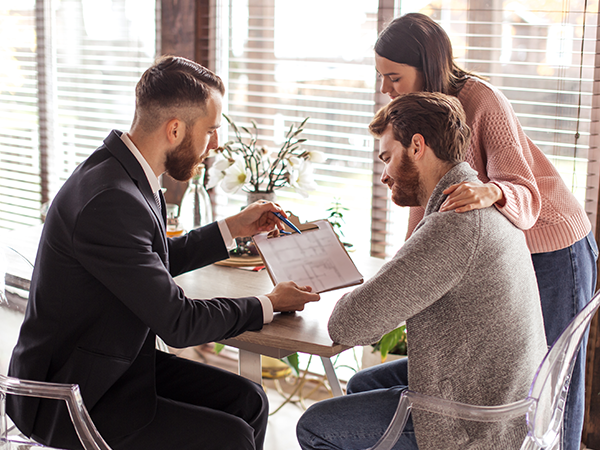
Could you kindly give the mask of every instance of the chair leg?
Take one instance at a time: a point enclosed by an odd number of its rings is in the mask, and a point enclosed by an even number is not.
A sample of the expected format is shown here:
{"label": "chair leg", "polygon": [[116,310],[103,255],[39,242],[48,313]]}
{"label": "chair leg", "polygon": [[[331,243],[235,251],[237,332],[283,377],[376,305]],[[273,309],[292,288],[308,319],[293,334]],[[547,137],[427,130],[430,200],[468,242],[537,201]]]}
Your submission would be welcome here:
{"label": "chair leg", "polygon": [[6,409],[6,401],[5,403],[6,395],[2,392],[0,392],[0,442],[5,442],[7,438],[7,430]]}
{"label": "chair leg", "polygon": [[412,405],[410,400],[404,391],[401,395],[396,411],[391,421],[383,435],[375,445],[366,450],[391,450],[399,439],[406,425],[411,408]]}

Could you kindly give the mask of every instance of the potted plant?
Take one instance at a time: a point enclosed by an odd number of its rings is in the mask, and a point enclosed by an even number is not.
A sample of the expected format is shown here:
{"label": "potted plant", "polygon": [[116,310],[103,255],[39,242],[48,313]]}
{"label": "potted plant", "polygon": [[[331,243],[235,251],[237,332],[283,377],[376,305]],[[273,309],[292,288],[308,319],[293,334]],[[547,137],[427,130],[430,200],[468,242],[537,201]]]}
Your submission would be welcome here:
{"label": "potted plant", "polygon": [[406,326],[402,325],[386,334],[376,343],[370,346],[365,346],[363,350],[362,367],[365,368],[376,364],[385,362],[390,355],[394,355],[394,359],[398,359],[407,355],[407,343]]}

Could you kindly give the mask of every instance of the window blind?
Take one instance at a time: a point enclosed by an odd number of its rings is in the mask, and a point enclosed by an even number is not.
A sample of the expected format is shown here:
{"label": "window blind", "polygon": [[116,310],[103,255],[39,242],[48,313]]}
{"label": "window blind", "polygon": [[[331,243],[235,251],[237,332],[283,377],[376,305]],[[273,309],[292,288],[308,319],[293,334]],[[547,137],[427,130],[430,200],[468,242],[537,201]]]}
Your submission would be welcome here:
{"label": "window blind", "polygon": [[[396,15],[412,12],[424,12],[442,25],[451,38],[455,59],[460,66],[485,77],[505,94],[513,106],[525,132],[548,157],[578,199],[586,208],[594,226],[596,221],[597,179],[595,145],[590,150],[591,124],[597,113],[592,107],[594,87],[597,21],[597,2],[593,5],[577,2],[558,3],[533,1],[509,2],[470,0],[445,5],[431,4],[416,8],[414,2],[404,1],[398,2]],[[393,254],[405,239],[407,212],[405,208],[398,208],[387,199],[389,222],[386,249],[387,256]]]}
{"label": "window blind", "polygon": [[[276,191],[279,203],[305,221],[325,218],[336,199],[345,208],[342,229],[346,241],[368,249],[370,226],[373,140],[366,127],[373,117],[375,80],[372,46],[377,34],[378,1],[346,0],[291,2],[284,0],[230,0],[220,3],[217,14],[222,24],[217,29],[217,71],[227,83],[225,112],[237,125],[250,127],[253,120],[258,125],[260,144],[277,151],[290,125],[298,125],[309,116],[302,137],[308,139],[304,146],[308,150],[318,150],[327,154],[327,161],[314,165],[318,189],[305,198],[288,188]],[[246,201],[242,192],[234,196],[219,194],[217,198],[217,212],[220,217],[237,211]],[[233,135],[223,120],[220,141],[232,139]]]}
{"label": "window blind", "polygon": [[155,3],[150,0],[113,0],[109,2],[100,2],[89,0],[61,0],[56,16],[56,27],[54,32],[56,41],[56,88],[57,104],[55,164],[54,169],[56,176],[61,182],[66,180],[75,167],[94,151],[112,129],[128,130],[133,116],[135,104],[135,86],[144,70],[153,63],[155,52]]}
{"label": "window blind", "polygon": [[[37,2],[15,1],[19,8],[0,13],[3,21],[19,26],[17,34],[2,25],[0,33],[5,33],[9,47],[8,58],[12,65],[7,66],[8,80],[16,80],[14,85],[0,88],[3,100],[0,109],[3,119],[0,125],[0,153],[3,157],[0,172],[0,227],[10,229],[20,225],[39,223],[41,202],[51,199],[76,166],[98,147],[111,129],[128,130],[133,116],[135,101],[135,85],[143,72],[154,60],[156,41],[155,0],[113,0],[100,2],[93,0],[37,0]],[[22,10],[30,2],[29,9]]]}
{"label": "window blind", "polygon": [[0,9],[0,229],[11,229],[20,225],[32,225],[39,222],[39,210],[41,203],[40,170],[40,159],[38,151],[38,95],[36,65],[35,1],[13,1],[8,3],[7,8]]}

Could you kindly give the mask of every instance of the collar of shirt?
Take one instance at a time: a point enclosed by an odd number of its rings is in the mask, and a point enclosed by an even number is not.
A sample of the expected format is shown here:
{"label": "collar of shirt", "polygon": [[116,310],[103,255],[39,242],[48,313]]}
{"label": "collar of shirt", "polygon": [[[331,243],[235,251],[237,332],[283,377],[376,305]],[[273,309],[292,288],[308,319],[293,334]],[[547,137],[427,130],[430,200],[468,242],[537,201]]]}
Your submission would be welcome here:
{"label": "collar of shirt", "polygon": [[159,192],[160,188],[160,184],[158,178],[153,171],[149,164],[135,145],[131,140],[127,133],[123,132],[121,136],[121,139],[139,162],[147,178],[153,193]]}
{"label": "collar of shirt", "polygon": [[[121,136],[121,139],[138,161],[143,169],[147,178],[153,193],[157,192],[160,188],[160,184],[156,176],[148,163],[141,153],[130,139],[127,133],[123,132]],[[265,324],[270,323],[273,319],[273,307],[269,298],[265,295],[261,295],[256,297],[261,303],[263,311],[263,323]],[[217,222],[225,244],[228,250],[235,248],[237,242],[233,238],[227,225],[224,219]]]}

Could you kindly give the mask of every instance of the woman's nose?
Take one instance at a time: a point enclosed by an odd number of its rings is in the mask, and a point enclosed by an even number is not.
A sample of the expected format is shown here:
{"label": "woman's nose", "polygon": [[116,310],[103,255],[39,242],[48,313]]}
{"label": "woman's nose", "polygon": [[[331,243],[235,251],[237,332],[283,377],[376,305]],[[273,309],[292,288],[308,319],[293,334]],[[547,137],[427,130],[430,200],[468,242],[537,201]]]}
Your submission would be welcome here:
{"label": "woman's nose", "polygon": [[390,91],[391,93],[391,83],[386,77],[382,77],[381,80],[381,85],[380,90],[382,94],[388,94]]}

